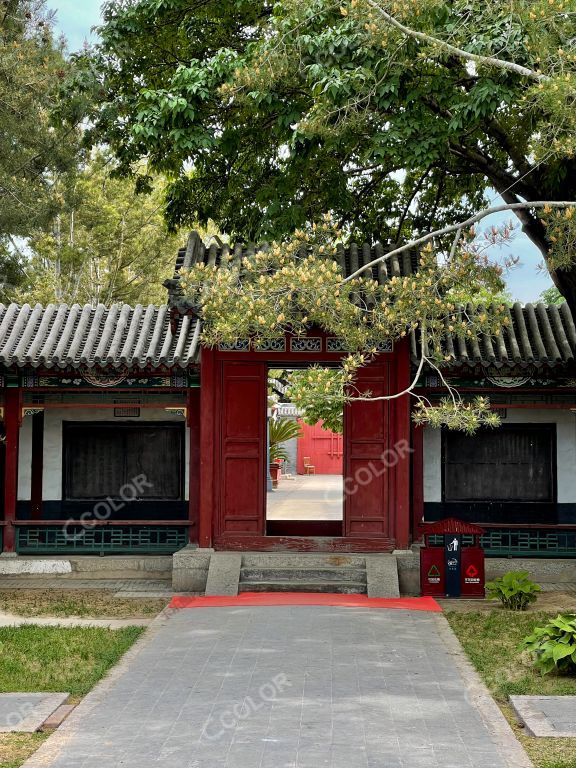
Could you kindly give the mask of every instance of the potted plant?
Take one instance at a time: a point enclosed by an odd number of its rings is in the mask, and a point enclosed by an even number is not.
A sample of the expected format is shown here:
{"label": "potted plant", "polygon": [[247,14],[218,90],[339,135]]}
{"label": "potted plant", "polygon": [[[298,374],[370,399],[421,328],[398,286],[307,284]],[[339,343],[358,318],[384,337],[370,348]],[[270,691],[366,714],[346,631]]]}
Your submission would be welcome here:
{"label": "potted plant", "polygon": [[273,488],[277,488],[281,471],[281,462],[289,459],[286,450],[283,444],[290,439],[299,437],[301,433],[300,425],[295,421],[285,418],[279,418],[269,420],[269,452],[270,472]]}

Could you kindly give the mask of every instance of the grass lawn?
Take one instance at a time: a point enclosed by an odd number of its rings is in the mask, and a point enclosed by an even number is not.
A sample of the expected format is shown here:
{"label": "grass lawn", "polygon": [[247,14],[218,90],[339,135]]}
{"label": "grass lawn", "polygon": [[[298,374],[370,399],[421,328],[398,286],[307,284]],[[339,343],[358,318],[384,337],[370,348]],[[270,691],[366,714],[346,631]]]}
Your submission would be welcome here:
{"label": "grass lawn", "polygon": [[446,611],[446,617],[468,655],[498,703],[537,768],[576,768],[576,739],[535,738],[527,736],[519,726],[508,702],[508,695],[576,695],[576,677],[563,677],[554,674],[543,676],[531,666],[530,659],[517,648],[523,639],[534,627],[545,623],[552,614],[539,612],[521,613],[495,609],[489,612],[472,612]]}
{"label": "grass lawn", "polygon": [[0,768],[19,768],[27,758],[31,756],[48,736],[48,734],[38,733],[15,734],[0,734]]}
{"label": "grass lawn", "polygon": [[[76,702],[94,686],[131,646],[144,630],[139,627],[129,627],[118,630],[88,627],[76,628],[28,626],[0,628],[0,692],[29,691],[69,691],[72,696],[71,702]],[[36,750],[44,738],[45,734],[0,734],[0,768],[17,768]]]}
{"label": "grass lawn", "polygon": [[60,617],[69,616],[99,618],[153,618],[168,604],[168,599],[160,598],[116,598],[110,591],[98,590],[13,589],[11,590],[0,590],[0,611],[11,613],[26,617],[36,617],[47,616]]}

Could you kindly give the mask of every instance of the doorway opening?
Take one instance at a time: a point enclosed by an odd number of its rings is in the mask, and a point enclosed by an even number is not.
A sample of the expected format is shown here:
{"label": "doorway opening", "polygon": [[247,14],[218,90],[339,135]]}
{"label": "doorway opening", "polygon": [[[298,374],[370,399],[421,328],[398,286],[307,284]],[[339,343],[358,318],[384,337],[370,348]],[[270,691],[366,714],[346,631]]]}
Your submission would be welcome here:
{"label": "doorway opening", "polygon": [[270,368],[268,372],[267,393],[267,417],[268,455],[266,479],[266,534],[273,536],[322,536],[339,537],[343,535],[343,497],[344,447],[343,430],[338,424],[327,424],[321,419],[307,417],[290,398],[290,389],[301,369]]}

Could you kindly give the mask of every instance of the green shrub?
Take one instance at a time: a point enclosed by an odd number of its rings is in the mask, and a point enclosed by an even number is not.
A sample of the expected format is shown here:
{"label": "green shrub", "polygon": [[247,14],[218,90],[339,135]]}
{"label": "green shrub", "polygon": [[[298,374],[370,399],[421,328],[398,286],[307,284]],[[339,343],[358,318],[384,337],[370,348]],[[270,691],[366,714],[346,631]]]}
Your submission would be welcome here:
{"label": "green shrub", "polygon": [[533,653],[535,666],[545,675],[555,669],[564,674],[576,674],[576,614],[561,614],[551,620],[543,627],[536,627],[531,634],[523,640],[521,647]]}
{"label": "green shrub", "polygon": [[527,571],[511,571],[485,585],[490,599],[499,599],[502,603],[504,607],[510,610],[519,611],[525,610],[529,604],[536,601],[537,597],[537,593],[541,591],[541,587],[530,579]]}

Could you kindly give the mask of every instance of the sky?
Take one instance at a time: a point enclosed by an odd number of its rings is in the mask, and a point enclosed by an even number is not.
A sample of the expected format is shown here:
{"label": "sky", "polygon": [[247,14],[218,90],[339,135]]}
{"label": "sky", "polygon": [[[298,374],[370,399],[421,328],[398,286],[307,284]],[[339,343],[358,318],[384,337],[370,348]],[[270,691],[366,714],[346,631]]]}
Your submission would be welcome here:
{"label": "sky", "polygon": [[[511,242],[502,248],[494,249],[494,256],[504,258],[510,256],[519,257],[519,264],[506,273],[505,278],[507,287],[513,298],[525,302],[537,300],[541,292],[552,284],[546,271],[537,269],[542,262],[542,255],[521,231],[516,219],[512,214],[504,213],[487,218],[477,226],[480,231],[487,229],[494,224],[498,225],[512,220],[515,224],[514,236]],[[73,51],[81,49],[85,41],[94,43],[97,37],[91,32],[91,28],[100,22],[100,12],[101,0],[49,0],[49,6],[56,11],[56,28],[64,34],[68,41],[68,50]],[[495,205],[502,201],[495,199]]]}

